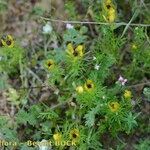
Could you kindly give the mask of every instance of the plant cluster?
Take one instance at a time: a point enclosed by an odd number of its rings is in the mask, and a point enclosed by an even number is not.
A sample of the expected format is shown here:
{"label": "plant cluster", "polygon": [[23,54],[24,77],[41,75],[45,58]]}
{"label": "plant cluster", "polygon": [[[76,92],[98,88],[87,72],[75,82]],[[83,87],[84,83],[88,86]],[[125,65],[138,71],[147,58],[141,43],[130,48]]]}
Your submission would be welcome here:
{"label": "plant cluster", "polygon": [[[144,77],[150,75],[150,47],[147,41],[147,34],[145,29],[141,27],[135,27],[133,30],[133,37],[131,41],[115,32],[119,28],[113,23],[117,18],[117,11],[116,4],[110,0],[102,1],[102,15],[95,20],[103,20],[111,24],[108,26],[100,26],[96,28],[100,34],[91,42],[87,42],[90,38],[88,34],[89,28],[85,26],[77,26],[67,25],[67,29],[62,36],[62,41],[58,48],[48,50],[40,59],[39,68],[44,77],[44,83],[39,86],[41,89],[43,85],[47,87],[50,94],[42,102],[38,99],[36,103],[31,103],[29,95],[31,91],[30,88],[37,88],[39,87],[24,87],[24,85],[20,85],[21,89],[18,90],[14,87],[10,85],[5,90],[5,95],[10,102],[16,109],[15,115],[11,117],[0,116],[0,135],[3,139],[17,142],[16,149],[18,148],[22,150],[39,148],[41,150],[45,149],[39,144],[44,140],[54,144],[47,146],[47,149],[54,149],[63,150],[69,148],[80,150],[99,150],[104,149],[101,140],[103,135],[108,134],[112,137],[117,138],[119,133],[130,134],[138,127],[137,118],[140,114],[135,111],[134,98],[135,98],[134,91],[127,85],[136,82]],[[19,73],[19,80],[25,83],[26,81],[23,77],[27,67],[27,56],[24,49],[18,44],[11,35],[1,36],[0,45],[0,76],[4,79],[6,75],[9,79]],[[48,38],[54,34],[48,24],[49,30],[44,31],[43,38]],[[139,145],[136,145],[137,149],[141,147],[147,147],[147,140]],[[40,142],[37,144],[26,145],[28,140]],[[149,87],[142,92],[149,98]],[[61,144],[62,141],[68,141],[74,145]],[[123,49],[127,43],[130,49],[124,52]],[[69,10],[71,3],[65,6],[68,12]],[[32,72],[38,81],[40,79]],[[45,35],[45,31],[50,33]],[[12,146],[7,146],[10,150]],[[70,15],[76,17],[72,14]]]}

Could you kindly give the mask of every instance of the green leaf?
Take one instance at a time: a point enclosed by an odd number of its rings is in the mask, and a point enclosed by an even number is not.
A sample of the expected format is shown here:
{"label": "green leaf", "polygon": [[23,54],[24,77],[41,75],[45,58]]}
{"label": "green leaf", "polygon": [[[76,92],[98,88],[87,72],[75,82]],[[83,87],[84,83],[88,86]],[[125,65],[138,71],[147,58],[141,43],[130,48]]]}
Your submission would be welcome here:
{"label": "green leaf", "polygon": [[99,111],[99,107],[97,106],[96,108],[92,108],[91,111],[90,111],[86,114],[84,118],[86,119],[86,124],[85,122],[86,126],[91,127],[94,125],[95,121],[95,116],[98,112]]}
{"label": "green leaf", "polygon": [[16,120],[18,124],[25,124],[26,125],[28,121],[28,119],[29,121],[31,116],[27,115],[29,114],[23,110],[21,110],[17,113],[16,118]]}

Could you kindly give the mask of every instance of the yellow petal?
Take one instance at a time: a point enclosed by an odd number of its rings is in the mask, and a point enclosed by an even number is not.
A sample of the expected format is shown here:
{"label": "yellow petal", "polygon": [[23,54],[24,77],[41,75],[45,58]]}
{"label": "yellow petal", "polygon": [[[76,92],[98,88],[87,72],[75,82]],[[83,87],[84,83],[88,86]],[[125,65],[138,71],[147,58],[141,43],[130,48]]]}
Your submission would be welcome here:
{"label": "yellow petal", "polygon": [[67,46],[67,51],[70,55],[71,54],[75,51],[74,50],[72,43],[69,43]]}
{"label": "yellow petal", "polygon": [[116,17],[115,14],[112,14],[108,16],[108,20],[111,24],[112,23],[114,22]]}
{"label": "yellow petal", "polygon": [[83,45],[78,45],[76,49],[76,51],[83,51]]}
{"label": "yellow petal", "polygon": [[60,142],[62,138],[61,134],[59,133],[57,133],[53,135],[53,139],[58,142]]}
{"label": "yellow petal", "polygon": [[5,46],[6,46],[6,42],[2,39],[1,38],[2,45]]}
{"label": "yellow petal", "polygon": [[115,14],[115,9],[114,8],[110,8],[108,12],[109,15]]}
{"label": "yellow petal", "polygon": [[78,86],[76,89],[77,93],[79,93],[79,94],[83,93],[84,90],[82,86]]}

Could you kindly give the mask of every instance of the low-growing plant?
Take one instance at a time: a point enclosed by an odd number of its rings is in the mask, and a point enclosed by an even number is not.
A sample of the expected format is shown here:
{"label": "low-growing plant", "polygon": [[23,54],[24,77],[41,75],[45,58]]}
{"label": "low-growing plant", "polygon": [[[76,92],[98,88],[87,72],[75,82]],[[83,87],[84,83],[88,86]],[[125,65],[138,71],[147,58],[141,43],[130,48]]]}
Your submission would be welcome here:
{"label": "low-growing plant", "polygon": [[[129,85],[130,83],[135,82],[150,74],[149,68],[150,60],[150,47],[147,41],[147,36],[146,29],[139,27],[133,28],[133,37],[131,41],[124,37],[115,31],[120,27],[113,24],[117,19],[117,10],[116,3],[110,0],[99,2],[102,4],[100,9],[101,15],[95,14],[95,20],[100,21],[105,21],[108,25],[97,26],[96,29],[99,34],[91,41],[87,42],[90,37],[88,36],[89,27],[70,24],[61,37],[61,42],[53,48],[47,48],[44,44],[42,54],[38,61],[39,77],[37,72],[34,73],[35,65],[26,62],[31,58],[26,58],[28,53],[17,43],[11,35],[2,36],[0,43],[0,89],[5,90],[4,93],[8,101],[15,110],[13,117],[0,116],[0,137],[6,141],[15,141],[15,148],[23,150],[26,149],[38,149],[43,150],[44,148],[40,148],[43,142],[50,143],[46,147],[47,149],[53,149],[64,150],[68,148],[76,150],[99,150],[104,149],[101,138],[106,134],[118,140],[118,135],[121,133],[128,135],[134,132],[138,125],[137,118],[141,113],[134,110],[135,104],[133,104],[135,96],[133,91]],[[55,32],[51,25],[47,24],[46,28],[42,36],[47,41],[54,36]],[[8,82],[3,83],[14,76],[18,76],[19,87],[16,87]],[[137,150],[144,147],[148,148],[147,141],[135,146]],[[73,2],[68,2],[65,8],[68,13],[73,6]],[[122,149],[126,146],[122,141],[122,143],[114,148],[118,149]],[[149,88],[145,88],[143,92],[149,99]],[[74,9],[69,17],[76,18],[76,12]],[[127,43],[131,46],[124,53],[123,49]],[[8,145],[4,142],[8,149],[13,149],[12,145]],[[33,75],[33,79],[27,76],[28,72]],[[47,90],[42,96],[42,90]],[[29,80],[34,81],[33,85]],[[30,95],[32,91],[34,94]],[[96,7],[93,12],[98,8]],[[38,15],[38,10],[36,10]]]}

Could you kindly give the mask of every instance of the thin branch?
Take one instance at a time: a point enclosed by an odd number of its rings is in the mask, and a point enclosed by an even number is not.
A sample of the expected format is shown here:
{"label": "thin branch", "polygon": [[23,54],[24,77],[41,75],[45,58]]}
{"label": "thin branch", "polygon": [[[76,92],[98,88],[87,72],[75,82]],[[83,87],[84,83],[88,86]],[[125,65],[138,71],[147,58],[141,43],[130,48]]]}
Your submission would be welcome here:
{"label": "thin branch", "polygon": [[50,109],[52,110],[64,105],[68,103],[68,100],[57,104],[53,106],[52,105]]}
{"label": "thin branch", "polygon": [[18,88],[21,89],[25,89],[23,90],[28,89],[35,89],[38,88],[36,89],[40,88],[38,89],[46,87],[47,88],[49,88],[49,86],[47,85],[43,85],[41,86],[34,86],[24,87]]}
{"label": "thin branch", "polygon": [[128,22],[121,36],[121,38],[124,36],[127,30],[130,26],[132,23],[131,23],[133,20],[133,18],[134,20],[137,15],[139,13],[136,11],[133,15],[129,22],[129,24]]}
{"label": "thin branch", "polygon": [[146,11],[149,11],[146,5],[143,0],[141,0],[141,4],[145,7]]}
{"label": "thin branch", "polygon": [[[60,22],[65,24],[69,23],[74,24],[86,24],[101,25],[114,25],[123,26],[127,26],[129,23],[122,22],[112,23],[102,22],[98,22],[84,21],[67,21],[63,20],[51,19],[43,17],[39,17],[42,19],[53,22]],[[137,26],[146,27],[150,27],[150,24],[142,24],[138,23],[140,24],[136,23],[130,23],[130,27],[131,26]]]}
{"label": "thin branch", "polygon": [[[31,87],[33,86],[27,87],[22,87],[18,89],[30,89],[41,88],[45,87],[55,90],[55,88],[47,85],[40,85],[42,86],[37,86]],[[135,88],[141,86],[145,86],[146,85],[150,86],[150,81],[146,82],[140,83],[133,85],[126,86],[129,88]]]}
{"label": "thin branch", "polygon": [[30,68],[26,68],[28,72],[34,76],[39,82],[43,84],[43,81],[39,78],[41,77],[37,77],[39,76],[33,72]]}
{"label": "thin branch", "polygon": [[145,35],[147,39],[147,41],[150,45],[150,39],[148,35],[147,34],[147,30],[145,30]]}
{"label": "thin branch", "polygon": [[128,88],[135,88],[141,86],[149,85],[150,87],[150,81],[148,82],[146,82],[133,85],[128,86]]}
{"label": "thin branch", "polygon": [[[73,96],[73,95],[65,101],[61,102],[59,102],[59,103],[54,105],[50,107],[51,110],[53,110],[57,108],[67,104],[68,102],[72,100]],[[42,102],[42,106],[43,104],[46,108],[50,109],[49,108],[47,105]]]}

